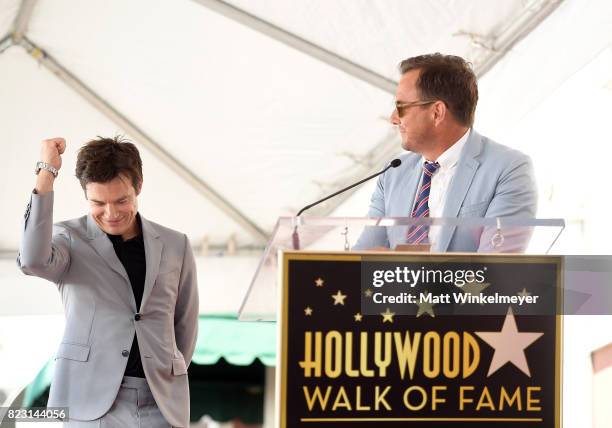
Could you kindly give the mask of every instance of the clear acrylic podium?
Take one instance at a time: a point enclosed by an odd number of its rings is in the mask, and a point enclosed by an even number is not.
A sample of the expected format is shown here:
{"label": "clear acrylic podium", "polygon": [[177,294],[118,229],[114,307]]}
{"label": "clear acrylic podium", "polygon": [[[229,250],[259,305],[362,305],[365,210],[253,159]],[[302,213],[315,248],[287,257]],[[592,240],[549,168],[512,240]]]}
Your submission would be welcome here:
{"label": "clear acrylic podium", "polygon": [[420,225],[430,228],[432,239],[430,253],[456,252],[471,253],[517,253],[535,255],[542,255],[554,252],[554,246],[565,226],[564,219],[487,218],[371,218],[308,217],[283,217],[279,218],[239,311],[239,321],[276,321],[278,298],[277,287],[279,275],[278,254],[283,251],[327,251],[331,252],[356,251],[384,251],[383,245],[374,245],[373,241],[362,237],[386,237],[391,251],[397,247],[404,251],[411,251],[402,240],[411,228]]}

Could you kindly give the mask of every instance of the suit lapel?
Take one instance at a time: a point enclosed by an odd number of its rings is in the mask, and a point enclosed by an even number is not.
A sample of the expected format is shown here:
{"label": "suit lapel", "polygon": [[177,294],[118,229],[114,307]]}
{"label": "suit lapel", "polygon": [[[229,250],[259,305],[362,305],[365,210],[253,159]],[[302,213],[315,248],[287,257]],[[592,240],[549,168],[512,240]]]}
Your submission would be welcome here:
{"label": "suit lapel", "polygon": [[145,251],[146,267],[146,271],[143,298],[141,304],[141,309],[145,307],[146,302],[152,291],[156,279],[158,275],[163,245],[159,235],[152,224],[149,222],[141,215],[141,220]]}
{"label": "suit lapel", "polygon": [[92,218],[90,213],[87,217],[87,234],[92,246],[98,254],[112,270],[119,274],[125,281],[126,287],[122,287],[121,292],[125,291],[129,291],[128,296],[131,306],[135,309],[136,305],[129,278],[123,265],[117,256],[111,241],[108,237],[99,227]]}
{"label": "suit lapel", "polygon": [[[442,217],[451,218],[457,218],[460,209],[467,194],[476,171],[481,163],[476,158],[480,153],[482,146],[481,136],[471,129],[470,135],[463,149],[453,178],[447,191],[447,195]],[[441,230],[436,250],[442,252],[447,251],[451,239],[456,227],[454,226],[445,226]]]}

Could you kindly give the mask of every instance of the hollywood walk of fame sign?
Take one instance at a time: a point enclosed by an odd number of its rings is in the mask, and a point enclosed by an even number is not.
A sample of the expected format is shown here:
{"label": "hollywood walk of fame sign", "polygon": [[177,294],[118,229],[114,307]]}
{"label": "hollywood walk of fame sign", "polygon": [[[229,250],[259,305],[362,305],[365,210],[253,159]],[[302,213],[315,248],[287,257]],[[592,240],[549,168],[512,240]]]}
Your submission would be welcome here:
{"label": "hollywood walk of fame sign", "polygon": [[[279,427],[475,427],[560,427],[561,317],[549,309],[561,303],[556,297],[544,304],[545,310],[526,309],[518,303],[503,304],[508,300],[483,299],[468,303],[459,296],[515,296],[513,302],[535,295],[550,300],[551,290],[560,290],[560,258],[552,256],[492,255],[409,255],[285,252],[280,260],[282,275],[279,373],[281,377],[279,396]],[[471,268],[486,266],[484,275],[468,278],[457,290],[433,281],[413,286],[412,294],[442,296],[448,291],[448,302],[421,301],[375,305],[371,301],[384,289],[378,282],[364,279],[364,270],[371,273],[377,266],[391,272],[394,265],[427,271],[440,270],[455,280]],[[488,315],[476,315],[479,309]]]}

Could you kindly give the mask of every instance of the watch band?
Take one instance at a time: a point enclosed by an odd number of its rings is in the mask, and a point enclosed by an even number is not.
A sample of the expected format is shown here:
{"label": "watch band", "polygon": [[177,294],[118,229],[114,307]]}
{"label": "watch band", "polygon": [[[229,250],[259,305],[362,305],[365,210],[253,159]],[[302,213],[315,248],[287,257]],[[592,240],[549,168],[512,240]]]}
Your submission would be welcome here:
{"label": "watch band", "polygon": [[56,178],[58,174],[58,170],[54,167],[44,162],[40,161],[36,163],[35,172],[38,175],[41,169],[44,169],[50,172]]}

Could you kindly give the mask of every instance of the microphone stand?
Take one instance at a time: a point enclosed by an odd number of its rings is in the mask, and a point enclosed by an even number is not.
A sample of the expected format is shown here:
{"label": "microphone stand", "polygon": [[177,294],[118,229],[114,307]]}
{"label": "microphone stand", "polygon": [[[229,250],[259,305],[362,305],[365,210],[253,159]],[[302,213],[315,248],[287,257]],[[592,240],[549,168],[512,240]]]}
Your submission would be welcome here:
{"label": "microphone stand", "polygon": [[342,189],[335,192],[315,202],[305,206],[297,213],[295,217],[296,221],[292,235],[292,245],[294,250],[300,250],[300,243],[298,231],[298,224],[300,215],[305,211],[329,199],[338,195],[359,185],[380,175],[384,173],[391,168],[395,168],[402,164],[400,159],[394,159],[389,165],[382,170],[363,179]]}

